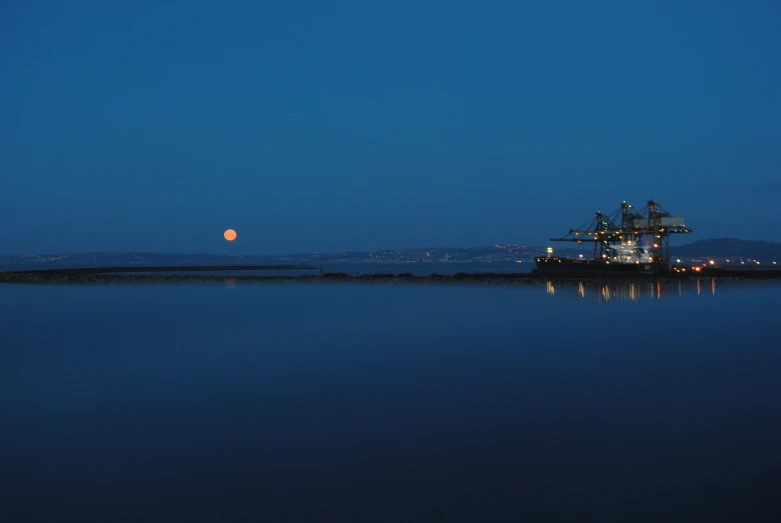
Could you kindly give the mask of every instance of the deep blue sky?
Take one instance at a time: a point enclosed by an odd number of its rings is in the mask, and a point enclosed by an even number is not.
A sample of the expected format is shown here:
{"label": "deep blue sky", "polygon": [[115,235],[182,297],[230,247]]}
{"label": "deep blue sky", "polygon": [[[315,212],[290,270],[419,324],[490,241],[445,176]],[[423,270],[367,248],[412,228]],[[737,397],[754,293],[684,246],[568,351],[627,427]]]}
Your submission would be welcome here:
{"label": "deep blue sky", "polygon": [[623,199],[638,204],[653,197],[697,229],[696,238],[727,236],[781,241],[781,8],[777,2],[658,2],[604,1],[508,2],[163,1],[57,1],[1,0],[0,21],[0,253],[116,250],[227,252],[221,231],[231,226],[240,233],[234,249],[252,254],[438,245],[448,246],[516,242],[539,243],[585,221],[595,209],[614,210]]}

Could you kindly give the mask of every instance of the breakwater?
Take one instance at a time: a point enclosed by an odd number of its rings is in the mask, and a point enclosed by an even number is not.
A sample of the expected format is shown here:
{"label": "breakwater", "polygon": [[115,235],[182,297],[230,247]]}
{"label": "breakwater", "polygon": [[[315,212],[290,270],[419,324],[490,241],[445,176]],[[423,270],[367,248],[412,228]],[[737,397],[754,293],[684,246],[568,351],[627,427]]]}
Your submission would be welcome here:
{"label": "breakwater", "polygon": [[[510,284],[535,283],[547,281],[580,281],[584,282],[614,280],[626,282],[681,281],[708,278],[731,280],[781,280],[781,270],[741,270],[711,269],[688,273],[658,273],[654,274],[622,273],[611,274],[599,273],[542,273],[538,272],[524,273],[458,273],[451,275],[432,274],[424,276],[410,273],[392,274],[372,274],[352,275],[341,272],[307,275],[249,275],[185,274],[179,269],[174,274],[172,269],[157,272],[152,268],[136,269],[132,272],[111,270],[59,270],[0,272],[0,283],[35,284],[105,284],[130,283],[135,284],[176,283],[222,283],[226,282],[269,283],[392,283],[489,284]],[[204,271],[204,268],[194,268],[193,271]],[[242,270],[250,270],[247,266]]]}

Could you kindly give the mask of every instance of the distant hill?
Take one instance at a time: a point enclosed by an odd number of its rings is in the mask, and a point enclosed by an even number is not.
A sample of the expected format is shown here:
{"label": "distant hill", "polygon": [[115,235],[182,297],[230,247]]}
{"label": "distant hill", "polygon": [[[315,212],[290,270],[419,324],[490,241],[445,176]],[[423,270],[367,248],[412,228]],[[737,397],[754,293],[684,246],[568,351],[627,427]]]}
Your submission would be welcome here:
{"label": "distant hill", "polygon": [[[304,264],[308,265],[358,263],[404,263],[413,262],[430,263],[445,260],[452,262],[533,262],[533,256],[546,253],[546,247],[522,245],[491,245],[471,248],[451,247],[408,248],[370,252],[335,252],[305,253],[282,255],[227,255],[205,254],[155,253],[134,252],[6,255],[0,255],[0,270],[25,270],[39,268],[67,268],[121,266],[168,266],[244,264]],[[579,252],[567,246],[557,248],[557,255],[575,255]]]}
{"label": "distant hill", "polygon": [[44,254],[10,255],[0,255],[0,270],[23,270],[39,268],[66,268],[120,266],[165,266],[188,265],[222,265],[238,263],[274,263],[276,259],[268,256],[247,256],[204,254],[158,253],[130,252],[97,252],[95,253]]}
{"label": "distant hill", "polygon": [[781,243],[774,242],[742,240],[733,238],[715,238],[702,240],[678,246],[672,246],[672,255],[676,258],[694,259],[699,258],[730,258],[739,259],[739,258],[771,261],[776,260],[781,262]]}
{"label": "distant hill", "polygon": [[[308,265],[358,263],[401,263],[416,262],[427,263],[441,261],[446,258],[449,262],[514,262],[533,263],[533,256],[544,254],[548,249],[544,246],[509,244],[474,247],[449,247],[409,248],[371,252],[352,252],[307,253],[284,255],[234,255],[125,252],[115,253],[33,254],[21,255],[0,255],[0,270],[23,270],[39,268],[63,268],[125,266],[168,266],[246,264],[304,264]],[[781,263],[781,243],[751,241],[729,238],[718,238],[698,241],[678,246],[673,245],[671,252],[673,257],[687,260],[708,258],[721,260],[733,258],[737,260],[741,258]],[[562,245],[554,246],[556,255],[563,256],[591,255],[591,244],[576,248],[568,244]]]}

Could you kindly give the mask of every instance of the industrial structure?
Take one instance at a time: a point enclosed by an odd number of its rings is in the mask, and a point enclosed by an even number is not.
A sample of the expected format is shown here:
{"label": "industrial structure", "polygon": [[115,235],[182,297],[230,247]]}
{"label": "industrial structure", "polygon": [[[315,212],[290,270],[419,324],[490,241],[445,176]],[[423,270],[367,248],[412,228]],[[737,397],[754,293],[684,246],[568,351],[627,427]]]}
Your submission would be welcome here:
{"label": "industrial structure", "polygon": [[574,242],[578,244],[589,242],[594,244],[593,257],[589,259],[570,259],[553,257],[550,247],[547,256],[535,258],[538,268],[543,270],[556,269],[584,270],[637,271],[656,272],[670,270],[670,237],[675,234],[685,234],[693,231],[686,226],[683,218],[669,213],[657,202],[649,200],[645,206],[638,211],[631,205],[624,201],[617,210],[608,215],[597,211],[595,217],[576,229],[571,229],[565,236],[551,239],[551,241]]}

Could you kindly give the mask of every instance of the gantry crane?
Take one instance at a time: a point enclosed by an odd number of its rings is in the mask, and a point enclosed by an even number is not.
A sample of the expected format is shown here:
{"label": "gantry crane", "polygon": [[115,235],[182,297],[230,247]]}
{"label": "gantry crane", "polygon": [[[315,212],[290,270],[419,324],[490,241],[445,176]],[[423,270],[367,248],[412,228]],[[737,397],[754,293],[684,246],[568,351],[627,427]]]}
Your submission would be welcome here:
{"label": "gantry crane", "polygon": [[674,234],[683,234],[693,232],[690,228],[686,227],[684,219],[670,214],[657,202],[649,200],[644,208],[638,211],[625,201],[620,205],[619,209],[608,215],[596,211],[595,217],[576,229],[571,229],[567,235],[559,238],[551,238],[551,241],[567,241],[579,243],[594,242],[593,259],[611,258],[612,245],[624,241],[630,241],[646,248],[652,255],[653,262],[659,268],[670,268],[670,237]]}

